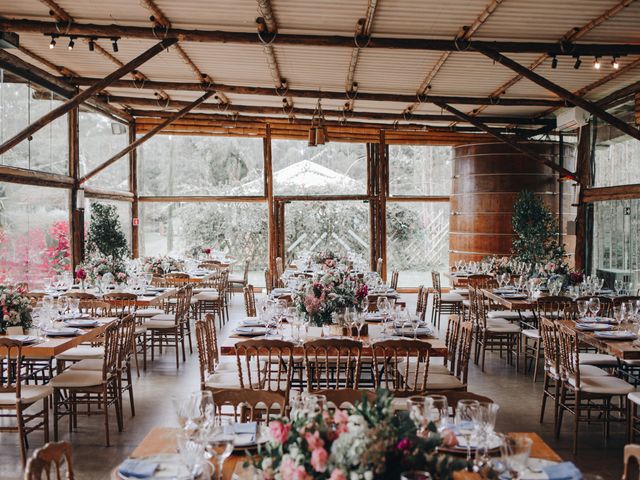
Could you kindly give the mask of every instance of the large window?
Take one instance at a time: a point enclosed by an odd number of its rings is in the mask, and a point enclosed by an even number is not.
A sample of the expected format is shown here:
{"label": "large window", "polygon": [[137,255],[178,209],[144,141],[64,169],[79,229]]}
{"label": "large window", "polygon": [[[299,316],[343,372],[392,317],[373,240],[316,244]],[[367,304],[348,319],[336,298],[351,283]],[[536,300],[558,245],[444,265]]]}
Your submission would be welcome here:
{"label": "large window", "polygon": [[428,196],[447,195],[451,192],[452,164],[452,147],[404,145],[390,145],[389,150],[389,157],[390,195],[395,196]]}
{"label": "large window", "polygon": [[197,196],[201,195],[222,196],[259,196],[264,195],[263,138],[208,137],[159,135],[154,137],[140,147],[138,155],[139,173],[139,194],[145,196]]}
{"label": "large window", "polygon": [[[24,140],[4,154],[0,156],[0,164],[4,165],[60,174],[68,174],[69,147],[68,122],[67,115],[63,115],[39,130],[30,139]],[[33,87],[27,82],[14,76],[0,69],[0,143],[8,140],[35,121],[61,104],[60,100],[55,98],[53,94]]]}
{"label": "large window", "polygon": [[329,250],[342,253],[353,252],[368,260],[370,253],[369,216],[369,205],[359,201],[293,201],[285,206],[285,244],[287,261],[297,257],[302,251],[314,251]]}
{"label": "large window", "polygon": [[0,283],[28,282],[30,288],[40,287],[44,278],[55,275],[70,269],[71,261],[69,225],[69,190],[15,184],[0,182]]}
{"label": "large window", "polygon": [[308,147],[306,142],[295,140],[272,140],[273,171],[273,187],[274,195],[346,195],[367,194],[367,167],[366,148],[365,144],[330,142],[324,145],[315,147]]}
{"label": "large window", "polygon": [[132,211],[130,202],[99,199],[89,198],[85,198],[85,212],[84,216],[85,224],[85,232],[89,231],[88,230],[91,217],[92,206],[96,203],[111,205],[115,206],[117,210],[118,216],[130,250],[132,249]]}
{"label": "large window", "polygon": [[238,269],[246,258],[250,261],[250,280],[255,287],[264,285],[263,269],[267,267],[268,257],[268,219],[266,203],[229,202],[197,203],[169,203],[141,202],[140,207],[140,256],[167,254],[179,255],[190,254],[192,250],[202,247],[206,247],[225,252],[237,261]]}
{"label": "large window", "polygon": [[[81,176],[90,172],[129,144],[128,126],[113,120],[104,115],[93,112],[79,112],[79,150],[80,172]],[[129,156],[126,155],[87,181],[86,185],[103,189],[129,191]]]}

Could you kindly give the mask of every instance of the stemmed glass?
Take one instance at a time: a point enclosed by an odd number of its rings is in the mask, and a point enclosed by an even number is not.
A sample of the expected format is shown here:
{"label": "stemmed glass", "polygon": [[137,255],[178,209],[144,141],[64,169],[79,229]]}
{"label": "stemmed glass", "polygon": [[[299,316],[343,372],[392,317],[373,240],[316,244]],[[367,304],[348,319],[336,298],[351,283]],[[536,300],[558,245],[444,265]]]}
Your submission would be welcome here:
{"label": "stemmed glass", "polygon": [[499,407],[496,403],[490,402],[481,402],[476,412],[476,432],[477,444],[475,464],[477,468],[481,468],[490,462],[489,453],[489,442],[495,432],[495,426],[496,418]]}
{"label": "stemmed glass", "polygon": [[511,437],[503,435],[500,449],[501,451],[502,460],[512,479],[517,480],[527,469],[527,465],[533,441],[529,437],[523,436]]}
{"label": "stemmed glass", "polygon": [[422,437],[426,437],[428,433],[429,415],[432,405],[432,401],[430,398],[422,396],[412,396],[407,399],[407,405],[409,412],[409,416],[416,426],[417,432],[417,436]]}
{"label": "stemmed glass", "polygon": [[597,317],[598,313],[600,310],[601,305],[600,304],[600,299],[597,297],[592,297],[589,301],[589,310],[591,313],[593,317]]}
{"label": "stemmed glass", "polygon": [[446,396],[442,395],[435,395],[435,394],[427,397],[431,402],[430,420],[431,420],[439,431],[440,431],[447,427],[448,420],[449,416],[448,409],[448,401]]}
{"label": "stemmed glass", "polygon": [[579,315],[579,318],[582,319],[586,317],[589,310],[589,301],[587,300],[579,300],[576,302]]}
{"label": "stemmed glass", "polygon": [[179,425],[186,432],[190,434],[200,431],[206,422],[210,421],[214,413],[214,403],[211,391],[197,391],[190,394],[186,399],[176,396],[172,398]]}
{"label": "stemmed glass", "polygon": [[414,337],[414,339],[417,339],[417,332],[420,326],[420,318],[416,315],[411,315],[407,308],[404,311],[404,315],[408,318],[411,325],[413,329]]}
{"label": "stemmed glass", "polygon": [[360,313],[361,314],[356,315],[356,320],[355,320],[358,332],[358,340],[362,340],[361,332],[363,327],[365,323],[365,318],[364,314]]}
{"label": "stemmed glass", "polygon": [[206,450],[209,455],[216,460],[217,466],[217,479],[221,480],[222,476],[224,463],[233,451],[234,445],[234,435],[227,426],[223,425],[221,416],[217,416],[212,424],[205,433],[206,443]]}
{"label": "stemmed glass", "polygon": [[467,463],[471,458],[471,438],[475,428],[476,413],[479,408],[479,402],[475,400],[459,400],[456,407],[456,411],[454,419],[454,423],[458,429],[458,434],[466,440],[467,454]]}
{"label": "stemmed glass", "polygon": [[205,444],[196,436],[189,435],[185,432],[181,431],[177,433],[177,449],[181,460],[188,472],[190,480],[199,477],[208,462],[204,462],[203,460],[205,452]]}

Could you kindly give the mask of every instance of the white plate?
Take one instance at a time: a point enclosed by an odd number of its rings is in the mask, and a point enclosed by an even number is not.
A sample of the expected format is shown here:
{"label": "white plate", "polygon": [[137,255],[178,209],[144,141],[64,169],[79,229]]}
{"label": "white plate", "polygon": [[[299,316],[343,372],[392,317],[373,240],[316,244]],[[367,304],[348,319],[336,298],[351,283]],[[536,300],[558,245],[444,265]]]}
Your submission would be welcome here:
{"label": "white plate", "polygon": [[[401,328],[399,329],[395,329],[395,334],[400,336],[409,337],[414,337],[414,330],[407,328]],[[428,336],[433,334],[433,330],[428,327],[419,327],[417,330],[417,337],[424,336]]]}
{"label": "white plate", "polygon": [[75,336],[79,333],[77,328],[63,327],[59,329],[51,329],[43,330],[43,333],[47,336],[51,337],[58,336]]}
{"label": "white plate", "polygon": [[[489,439],[488,445],[488,450],[494,450],[500,448],[502,442],[500,438],[496,434]],[[467,442],[465,438],[461,436],[457,436],[458,444],[455,448],[459,450],[466,450],[467,446]],[[472,442],[470,448],[475,450],[477,446]]]}
{"label": "white plate", "polygon": [[579,323],[586,324],[592,324],[596,323],[607,324],[617,324],[617,321],[615,319],[608,317],[586,317],[581,319],[580,318]]}
{"label": "white plate", "polygon": [[234,334],[241,336],[246,336],[250,337],[259,336],[263,336],[267,334],[267,329],[258,327],[248,327],[244,328],[238,328],[234,330]]}
{"label": "white plate", "polygon": [[614,327],[608,324],[602,323],[577,323],[575,328],[581,331],[605,331],[610,330]]}
{"label": "white plate", "polygon": [[33,336],[25,335],[10,335],[6,338],[19,341],[24,344],[29,344],[33,343],[37,341],[37,338]]}
{"label": "white plate", "polygon": [[99,325],[99,321],[94,319],[74,319],[70,320],[64,320],[65,325],[69,327],[86,328],[95,327]]}
{"label": "white plate", "polygon": [[594,335],[596,338],[608,340],[635,340],[638,336],[632,332],[626,331],[616,330],[618,331],[610,331],[598,332]]}

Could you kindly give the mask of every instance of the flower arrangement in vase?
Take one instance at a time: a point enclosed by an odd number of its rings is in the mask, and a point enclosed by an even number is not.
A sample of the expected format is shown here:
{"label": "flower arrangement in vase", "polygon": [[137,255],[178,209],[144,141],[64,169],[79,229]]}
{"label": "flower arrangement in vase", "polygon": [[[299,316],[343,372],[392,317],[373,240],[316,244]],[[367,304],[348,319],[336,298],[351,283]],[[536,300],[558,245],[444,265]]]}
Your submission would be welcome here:
{"label": "flower arrangement in vase", "polygon": [[143,268],[145,272],[161,275],[173,271],[180,271],[183,267],[182,262],[173,257],[164,255],[166,256],[148,256],[143,258]]}
{"label": "flower arrangement in vase", "polygon": [[21,327],[25,330],[31,327],[32,321],[32,309],[30,301],[26,295],[26,286],[13,287],[8,285],[0,285],[0,333],[5,333],[8,327]]}

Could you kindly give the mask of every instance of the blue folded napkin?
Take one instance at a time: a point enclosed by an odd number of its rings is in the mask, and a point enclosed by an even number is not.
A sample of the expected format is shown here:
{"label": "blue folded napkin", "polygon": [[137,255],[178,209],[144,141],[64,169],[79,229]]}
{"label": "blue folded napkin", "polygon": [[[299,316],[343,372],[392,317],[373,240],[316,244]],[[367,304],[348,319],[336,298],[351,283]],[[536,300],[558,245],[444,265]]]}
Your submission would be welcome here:
{"label": "blue folded napkin", "polygon": [[160,464],[154,461],[142,459],[134,459],[128,458],[119,466],[118,472],[125,477],[140,478],[140,479],[152,477]]}
{"label": "blue folded napkin", "polygon": [[582,474],[573,462],[567,462],[569,461],[545,467],[541,470],[548,476],[549,480],[578,480],[582,478]]}

